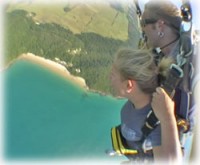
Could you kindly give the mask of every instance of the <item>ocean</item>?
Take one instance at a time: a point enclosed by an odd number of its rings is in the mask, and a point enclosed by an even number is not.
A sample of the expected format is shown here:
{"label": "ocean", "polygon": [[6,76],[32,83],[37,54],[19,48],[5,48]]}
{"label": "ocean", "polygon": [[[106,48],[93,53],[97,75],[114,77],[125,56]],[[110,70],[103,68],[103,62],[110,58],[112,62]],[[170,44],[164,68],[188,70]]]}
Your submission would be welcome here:
{"label": "ocean", "polygon": [[55,73],[40,65],[27,60],[17,60],[4,71],[4,142],[4,155],[7,160],[27,159],[80,159],[111,159],[105,154],[105,150],[112,148],[112,144],[110,136],[110,129],[120,123],[120,110],[126,99],[117,99],[107,95],[102,95],[98,93],[91,92],[76,85],[71,81]]}

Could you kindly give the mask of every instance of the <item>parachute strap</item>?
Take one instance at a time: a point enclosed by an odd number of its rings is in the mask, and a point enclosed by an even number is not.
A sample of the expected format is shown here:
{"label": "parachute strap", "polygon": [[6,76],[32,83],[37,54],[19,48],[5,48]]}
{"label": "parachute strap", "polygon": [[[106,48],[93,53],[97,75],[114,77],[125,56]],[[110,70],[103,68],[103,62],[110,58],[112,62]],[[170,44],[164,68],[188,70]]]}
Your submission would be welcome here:
{"label": "parachute strap", "polygon": [[[165,80],[161,86],[162,86],[171,98],[175,97],[174,96],[176,87],[180,81],[184,74],[183,75],[183,71],[178,65],[174,64],[171,64],[170,68],[169,73],[166,80]],[[145,122],[144,126],[142,127],[143,137],[141,138],[141,142],[143,143],[145,139],[152,131],[154,129],[160,124],[159,120],[158,120],[153,111],[154,110],[150,110],[150,111],[147,116]],[[177,125],[180,126],[180,129],[185,131],[188,130],[188,125],[187,121],[183,119],[179,118]],[[182,121],[184,120],[184,122]]]}
{"label": "parachute strap", "polygon": [[[160,122],[157,118],[152,110],[151,110],[147,116],[145,122],[145,123],[142,128],[143,136],[140,141],[141,141],[142,144],[146,138],[160,123]],[[177,115],[176,116],[177,126],[180,134],[181,133],[187,133],[190,127],[190,126],[187,120]],[[144,150],[145,152],[145,149]]]}
{"label": "parachute strap", "polygon": [[154,48],[152,51],[154,54],[155,56],[154,59],[157,66],[160,61],[164,56],[164,55],[160,47],[156,47],[158,48]]}
{"label": "parachute strap", "polygon": [[134,155],[140,153],[136,150],[130,149],[127,148],[124,140],[122,136],[121,135],[120,130],[120,126],[115,127],[111,128],[111,137],[113,148],[115,151],[116,152],[119,154],[128,155]]}
{"label": "parachute strap", "polygon": [[141,141],[137,141],[138,144],[141,144],[141,148],[137,149],[139,150],[131,149],[127,146],[125,138],[122,135],[120,129],[120,125],[112,128],[111,129],[111,137],[113,149],[116,153],[120,155],[122,154],[127,156],[127,157],[131,156],[130,157],[135,159],[139,158],[140,159],[145,157],[146,156],[152,155],[152,149],[150,149],[146,150],[142,148],[142,144]]}
{"label": "parachute strap", "polygon": [[183,71],[179,66],[175,64],[171,64],[170,68],[169,73],[165,81],[163,82],[161,86],[162,86],[171,98],[173,98],[173,97],[175,93],[175,89],[183,76],[184,75]]}
{"label": "parachute strap", "polygon": [[150,134],[152,130],[156,128],[160,123],[160,122],[155,115],[151,109],[147,116],[145,122],[145,123],[142,128],[143,136],[141,140],[142,144],[143,143],[146,137]]}
{"label": "parachute strap", "polygon": [[134,0],[137,11],[136,12],[139,18],[140,20],[141,18],[142,13],[140,8],[139,5],[138,0]]}

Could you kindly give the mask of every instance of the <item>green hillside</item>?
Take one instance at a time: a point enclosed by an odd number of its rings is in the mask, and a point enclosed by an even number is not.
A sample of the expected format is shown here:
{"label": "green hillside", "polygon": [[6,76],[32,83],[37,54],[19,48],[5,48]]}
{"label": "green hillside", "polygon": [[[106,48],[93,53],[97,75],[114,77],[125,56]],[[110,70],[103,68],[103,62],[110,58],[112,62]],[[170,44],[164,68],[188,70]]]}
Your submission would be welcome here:
{"label": "green hillside", "polygon": [[[108,76],[114,53],[116,52],[118,48],[128,45],[128,41],[127,36],[128,30],[126,14],[125,10],[119,10],[110,6],[98,6],[82,4],[64,5],[59,4],[51,6],[25,4],[8,5],[6,6],[5,19],[5,63],[7,63],[14,59],[21,54],[29,52],[52,60],[59,58],[70,72],[75,75],[83,77],[90,89],[92,89],[104,92],[110,92],[110,89]],[[92,18],[93,19],[88,23],[88,20]]]}
{"label": "green hillside", "polygon": [[111,7],[109,3],[105,4],[85,3],[84,4],[80,3],[76,4],[71,1],[71,3],[63,4],[65,3],[58,3],[55,5],[49,4],[45,4],[39,3],[41,4],[29,3],[19,3],[11,5],[7,5],[7,12],[10,12],[14,10],[25,10],[31,13],[37,13],[34,17],[35,22],[46,23],[53,23],[61,25],[62,27],[70,29],[75,34],[83,32],[92,32],[96,33],[105,37],[111,37],[115,39],[127,40],[128,36],[127,27],[128,29],[128,21],[126,18],[126,12],[120,11],[115,8]]}

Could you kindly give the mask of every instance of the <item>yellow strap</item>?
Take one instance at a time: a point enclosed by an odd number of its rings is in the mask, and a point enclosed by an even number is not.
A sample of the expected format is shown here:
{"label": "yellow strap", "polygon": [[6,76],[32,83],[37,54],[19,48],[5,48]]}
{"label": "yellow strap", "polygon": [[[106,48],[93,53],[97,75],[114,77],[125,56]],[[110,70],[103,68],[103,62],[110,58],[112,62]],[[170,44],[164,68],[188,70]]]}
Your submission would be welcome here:
{"label": "yellow strap", "polygon": [[115,151],[119,154],[126,154],[124,155],[129,154],[138,154],[138,151],[137,150],[127,149],[123,146],[121,139],[121,136],[119,130],[115,127],[113,128],[112,129],[112,135],[113,147]]}
{"label": "yellow strap", "polygon": [[118,144],[116,133],[116,127],[112,128],[111,132],[112,136],[113,148],[118,154],[121,154]]}

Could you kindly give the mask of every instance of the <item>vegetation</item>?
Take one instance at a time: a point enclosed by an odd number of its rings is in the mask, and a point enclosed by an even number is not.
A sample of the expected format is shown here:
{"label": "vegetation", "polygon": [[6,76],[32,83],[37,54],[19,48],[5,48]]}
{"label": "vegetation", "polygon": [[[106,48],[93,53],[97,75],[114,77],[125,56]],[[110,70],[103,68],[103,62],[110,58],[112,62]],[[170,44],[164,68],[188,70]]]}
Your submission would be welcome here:
{"label": "vegetation", "polygon": [[[50,23],[54,23],[59,25],[64,28],[68,29],[75,34],[83,32],[93,32],[102,36],[106,37],[110,37],[115,39],[119,39],[124,41],[128,39],[128,34],[127,27],[128,29],[127,10],[127,4],[121,4],[121,6],[117,5],[114,8],[110,1],[98,4],[94,2],[90,3],[86,1],[78,3],[72,0],[67,1],[62,3],[57,2],[53,2],[48,4],[44,3],[37,3],[35,1],[13,3],[9,3],[6,7],[6,12],[11,12],[17,10],[24,10],[30,13],[34,13],[36,14],[33,18],[35,22]],[[123,12],[122,10],[123,7]]]}
{"label": "vegetation", "polygon": [[83,32],[79,34],[73,34],[70,30],[63,27],[57,24],[53,23],[40,23],[33,20],[34,13],[30,13],[23,10],[14,10],[14,11],[6,13],[5,32],[5,63],[7,63],[23,53],[31,52],[32,53],[52,60],[56,60],[54,59],[59,57],[60,61],[64,61],[64,64],[71,73],[75,75],[83,77],[90,89],[92,89],[108,93],[110,92],[109,81],[108,76],[112,60],[114,54],[118,48],[127,44],[126,41],[119,40],[101,36],[98,34],[90,32]]}

